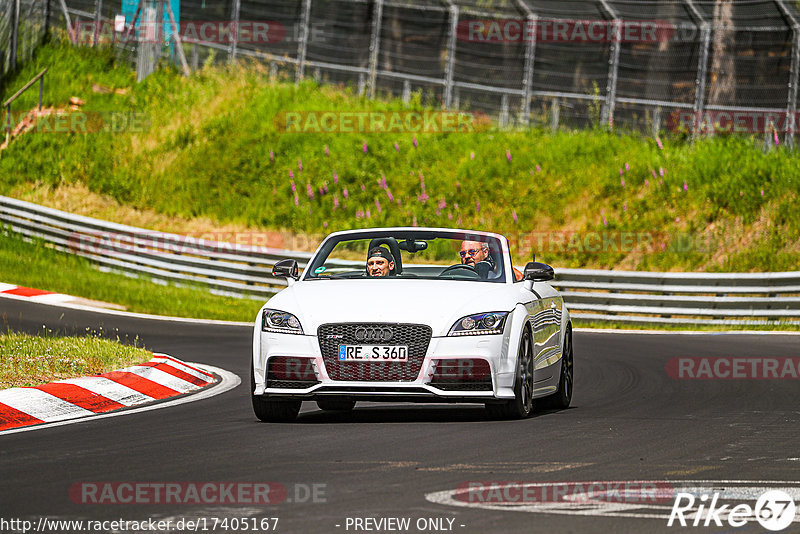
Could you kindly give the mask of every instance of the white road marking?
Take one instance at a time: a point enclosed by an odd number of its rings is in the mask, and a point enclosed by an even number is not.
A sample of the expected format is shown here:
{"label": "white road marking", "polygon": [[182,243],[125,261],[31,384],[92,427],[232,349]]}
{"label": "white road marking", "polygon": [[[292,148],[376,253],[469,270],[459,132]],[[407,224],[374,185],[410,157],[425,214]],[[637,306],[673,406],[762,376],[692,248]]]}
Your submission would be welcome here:
{"label": "white road marking", "polygon": [[[470,502],[463,497],[474,489],[467,487],[429,493],[424,496],[430,502],[442,505],[492,510],[567,515],[639,518],[668,520],[672,508],[673,502],[658,504],[614,502],[598,500],[582,500],[574,502]],[[786,492],[796,501],[800,501],[800,481],[740,480],[657,480],[653,481],[624,481],[631,484],[649,484],[670,485],[675,492],[686,492],[697,496],[707,494],[720,493],[720,499],[726,502],[754,502],[767,491],[776,489]],[[525,483],[520,481],[519,486],[537,486],[556,483],[536,482]],[[800,523],[800,513],[794,519],[794,523]],[[569,482],[560,482],[557,484],[569,484]],[[749,522],[756,518],[747,518]]]}

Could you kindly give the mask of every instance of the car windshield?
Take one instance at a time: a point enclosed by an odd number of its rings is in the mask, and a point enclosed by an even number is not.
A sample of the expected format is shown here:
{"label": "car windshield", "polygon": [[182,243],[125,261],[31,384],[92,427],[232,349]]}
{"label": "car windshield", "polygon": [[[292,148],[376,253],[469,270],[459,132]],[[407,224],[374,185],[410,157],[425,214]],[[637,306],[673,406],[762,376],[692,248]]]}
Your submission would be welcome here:
{"label": "car windshield", "polygon": [[410,278],[505,283],[505,278],[501,242],[497,237],[477,234],[455,232],[398,230],[368,232],[356,234],[344,234],[327,240],[307,268],[304,280],[355,279],[406,279]]}

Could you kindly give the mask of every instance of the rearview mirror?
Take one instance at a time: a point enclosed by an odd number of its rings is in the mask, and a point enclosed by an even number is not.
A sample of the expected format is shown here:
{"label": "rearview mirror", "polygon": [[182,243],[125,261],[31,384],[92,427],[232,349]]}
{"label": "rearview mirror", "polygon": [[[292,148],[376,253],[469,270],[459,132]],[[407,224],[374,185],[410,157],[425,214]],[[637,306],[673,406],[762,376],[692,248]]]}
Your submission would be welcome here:
{"label": "rearview mirror", "polygon": [[290,278],[296,281],[299,277],[299,269],[297,261],[293,259],[285,259],[277,262],[273,265],[272,275],[275,277],[281,277]]}
{"label": "rearview mirror", "polygon": [[554,271],[552,267],[546,264],[538,262],[530,262],[524,267],[523,279],[533,281],[548,281],[554,279]]}

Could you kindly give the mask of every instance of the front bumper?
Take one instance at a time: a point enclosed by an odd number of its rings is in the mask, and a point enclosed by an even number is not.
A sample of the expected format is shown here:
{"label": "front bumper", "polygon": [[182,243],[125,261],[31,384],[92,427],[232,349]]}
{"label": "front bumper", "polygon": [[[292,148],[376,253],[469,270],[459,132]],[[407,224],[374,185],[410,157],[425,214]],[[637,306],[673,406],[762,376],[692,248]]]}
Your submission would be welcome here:
{"label": "front bumper", "polygon": [[[414,380],[384,381],[333,380],[327,372],[318,341],[317,336],[281,334],[262,332],[260,336],[260,350],[254,364],[258,371],[254,394],[277,398],[312,400],[334,397],[344,397],[355,400],[411,402],[482,402],[513,399],[513,371],[508,371],[507,352],[508,342],[507,335],[497,335],[431,338],[420,371]],[[484,389],[471,391],[444,389],[440,384],[432,383],[435,360],[439,366],[442,361],[465,359],[484,359],[488,362],[491,384]],[[266,388],[267,366],[270,358],[279,356],[311,358],[318,383],[304,388]]]}

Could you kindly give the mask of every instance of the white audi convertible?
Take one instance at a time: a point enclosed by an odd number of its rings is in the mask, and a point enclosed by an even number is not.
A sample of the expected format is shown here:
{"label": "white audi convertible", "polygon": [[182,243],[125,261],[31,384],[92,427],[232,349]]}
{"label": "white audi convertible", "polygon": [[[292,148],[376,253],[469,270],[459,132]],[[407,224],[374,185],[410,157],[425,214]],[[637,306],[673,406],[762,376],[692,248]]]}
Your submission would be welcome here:
{"label": "white audi convertible", "polygon": [[557,291],[546,282],[555,276],[550,265],[530,261],[522,273],[513,268],[507,238],[495,233],[450,229],[405,227],[343,231],[331,234],[323,241],[300,276],[298,262],[292,259],[277,261],[272,275],[286,278],[288,286],[269,300],[255,320],[251,374],[252,405],[258,420],[288,423],[296,418],[302,401],[315,401],[321,410],[352,410],[358,401],[482,403],[492,418],[525,418],[532,413],[534,402],[552,408],[567,408],[571,401],[573,385],[572,329],[569,313]]}

